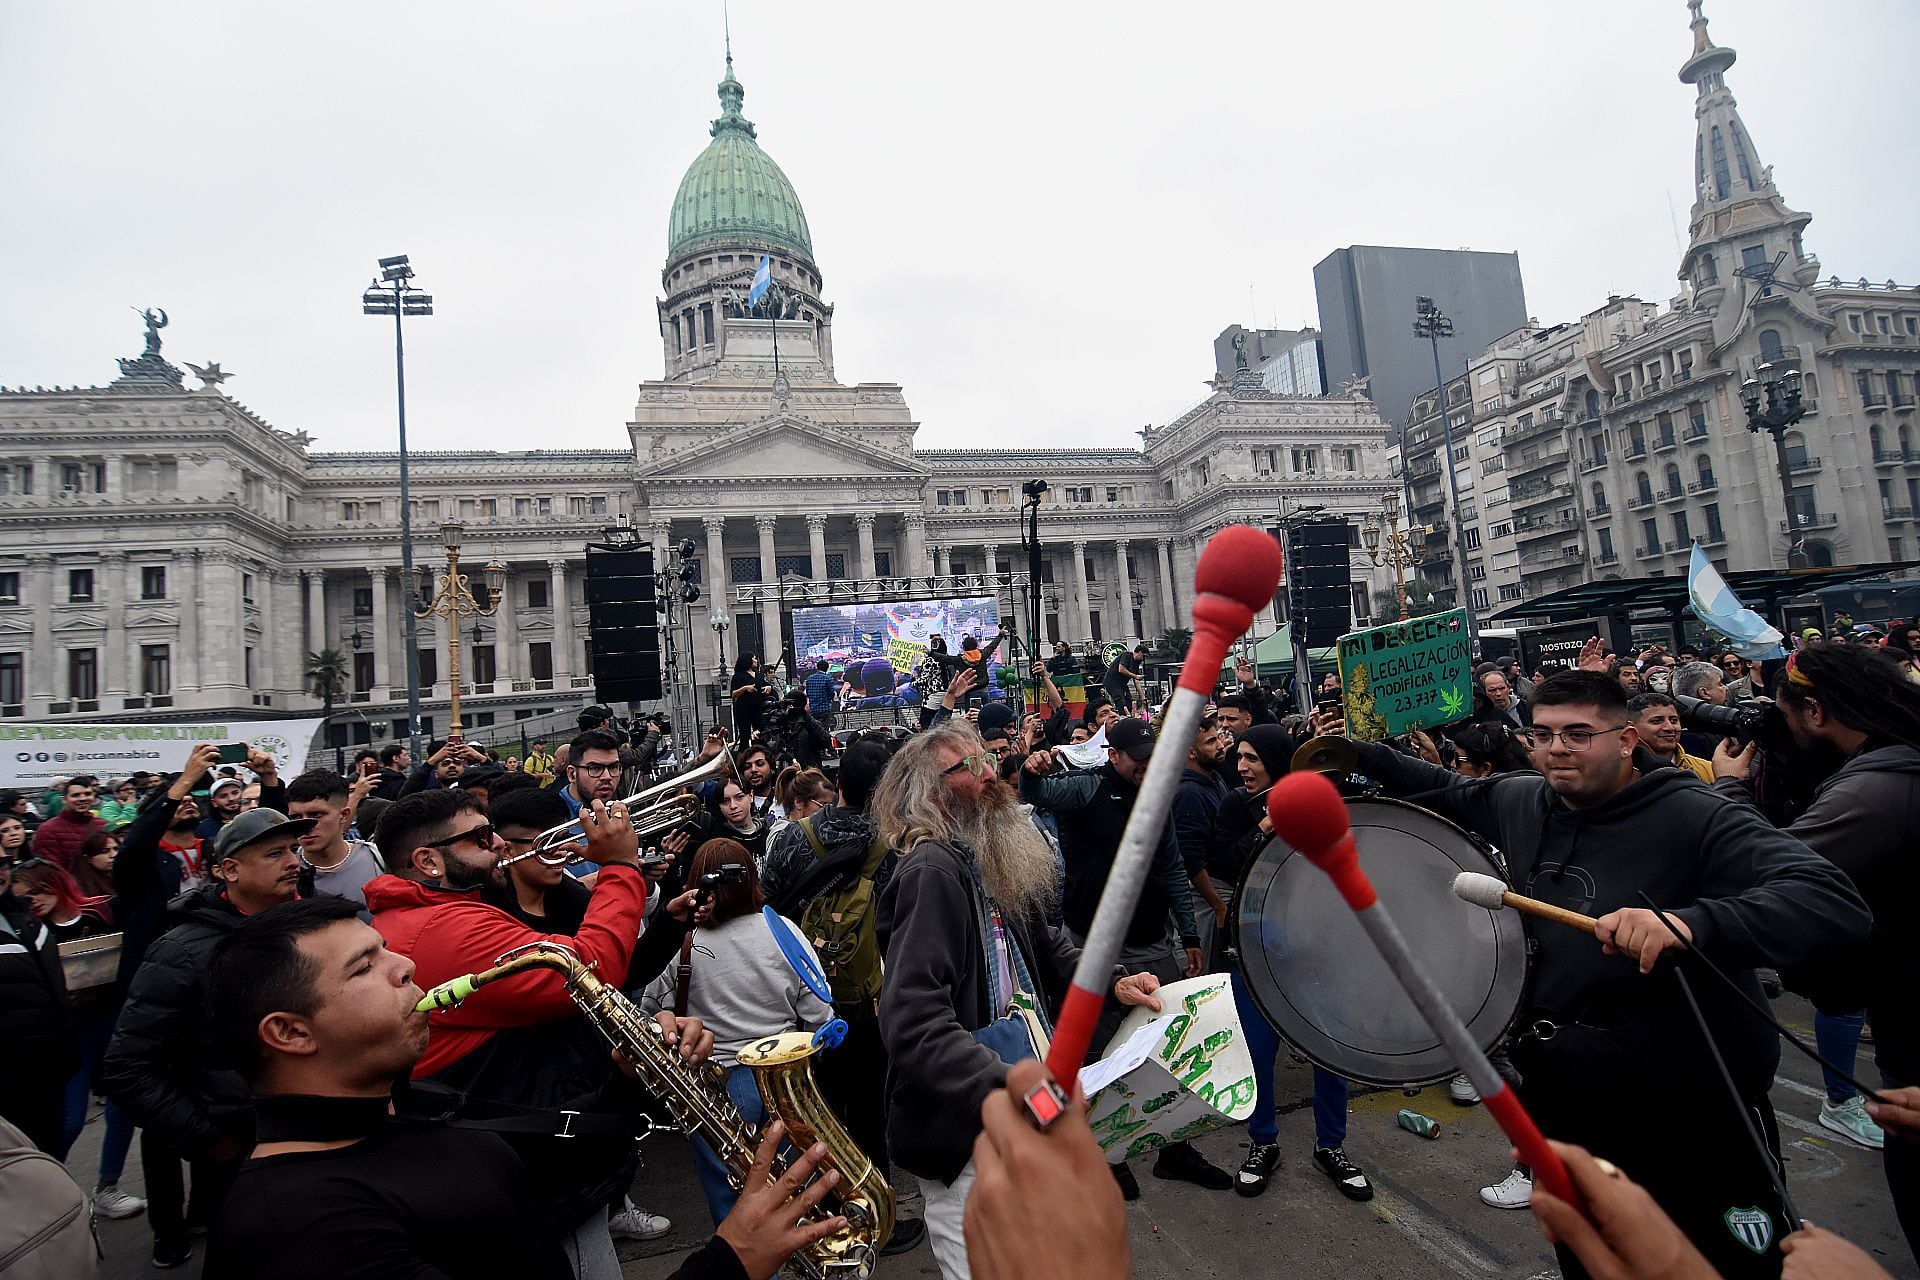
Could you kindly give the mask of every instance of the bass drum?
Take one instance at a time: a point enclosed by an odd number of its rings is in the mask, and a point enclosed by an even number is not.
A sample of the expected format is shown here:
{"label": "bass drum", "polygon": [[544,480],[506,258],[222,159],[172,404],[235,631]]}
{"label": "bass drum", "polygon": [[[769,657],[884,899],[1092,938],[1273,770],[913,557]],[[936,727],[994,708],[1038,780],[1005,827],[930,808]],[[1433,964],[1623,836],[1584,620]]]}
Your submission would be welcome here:
{"label": "bass drum", "polygon": [[[1244,876],[1233,907],[1241,973],[1257,1005],[1285,1040],[1316,1065],[1351,1080],[1387,1087],[1433,1084],[1457,1074],[1457,1065],[1404,992],[1327,875],[1278,838],[1261,850]],[[1427,810],[1403,802],[1373,798],[1347,801],[1361,865],[1415,956],[1482,1047],[1491,1052],[1509,1031],[1521,1006],[1527,971],[1527,945],[1519,912],[1476,907],[1454,896],[1451,882],[1464,870],[1505,878],[1494,863],[1460,828]]]}

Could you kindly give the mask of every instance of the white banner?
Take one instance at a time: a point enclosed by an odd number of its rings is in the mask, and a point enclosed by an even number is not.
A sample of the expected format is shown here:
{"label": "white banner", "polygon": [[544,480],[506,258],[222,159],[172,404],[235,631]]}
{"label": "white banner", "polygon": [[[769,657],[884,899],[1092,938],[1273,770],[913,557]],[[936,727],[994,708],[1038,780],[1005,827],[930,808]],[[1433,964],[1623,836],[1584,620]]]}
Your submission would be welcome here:
{"label": "white banner", "polygon": [[105,780],[144,770],[151,773],[178,771],[193,747],[201,743],[245,743],[272,756],[284,777],[303,770],[311,743],[322,722],[318,717],[293,720],[232,720],[219,722],[147,724],[123,723],[34,723],[0,722],[0,787],[39,792],[55,779],[88,773]]}
{"label": "white banner", "polygon": [[1082,1068],[1078,1081],[1089,1095],[1089,1116],[1096,1139],[1111,1163],[1129,1160],[1166,1145],[1247,1119],[1256,1100],[1251,1061],[1227,975],[1205,975],[1160,987],[1161,1014],[1134,1007],[1116,1031],[1101,1061]]}

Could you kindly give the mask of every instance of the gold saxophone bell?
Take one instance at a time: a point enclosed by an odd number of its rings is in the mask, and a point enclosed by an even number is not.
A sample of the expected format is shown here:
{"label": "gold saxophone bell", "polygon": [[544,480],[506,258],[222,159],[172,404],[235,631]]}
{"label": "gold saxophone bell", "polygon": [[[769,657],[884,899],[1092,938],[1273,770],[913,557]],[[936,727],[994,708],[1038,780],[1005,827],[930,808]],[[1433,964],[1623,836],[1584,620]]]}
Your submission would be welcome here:
{"label": "gold saxophone bell", "polygon": [[[731,757],[724,750],[710,762],[611,803],[627,807],[629,821],[643,846],[659,840],[676,829],[697,820],[704,805],[696,795],[679,793],[732,773]],[[551,866],[565,866],[585,860],[573,846],[584,844],[591,811],[583,806],[581,816],[543,831],[527,850],[498,860],[495,866],[504,867],[532,858]]]}

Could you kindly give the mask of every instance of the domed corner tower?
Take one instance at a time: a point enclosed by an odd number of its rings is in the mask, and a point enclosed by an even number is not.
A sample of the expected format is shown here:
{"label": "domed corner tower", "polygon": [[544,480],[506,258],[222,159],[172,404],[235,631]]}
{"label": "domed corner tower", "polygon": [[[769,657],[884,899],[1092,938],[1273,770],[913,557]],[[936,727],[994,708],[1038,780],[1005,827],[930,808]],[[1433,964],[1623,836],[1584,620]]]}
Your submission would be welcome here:
{"label": "domed corner tower", "polygon": [[[666,381],[700,381],[712,376],[724,360],[736,373],[764,361],[772,368],[774,341],[779,343],[780,366],[796,381],[832,380],[831,306],[821,300],[822,283],[803,206],[786,174],[758,144],[756,126],[742,115],[744,88],[735,77],[730,51],[718,92],[723,114],[711,123],[711,141],[690,166],[679,184],[670,216],[667,259],[661,275],[663,297],[657,302]],[[767,256],[774,289],[751,310],[746,303],[761,256]]]}

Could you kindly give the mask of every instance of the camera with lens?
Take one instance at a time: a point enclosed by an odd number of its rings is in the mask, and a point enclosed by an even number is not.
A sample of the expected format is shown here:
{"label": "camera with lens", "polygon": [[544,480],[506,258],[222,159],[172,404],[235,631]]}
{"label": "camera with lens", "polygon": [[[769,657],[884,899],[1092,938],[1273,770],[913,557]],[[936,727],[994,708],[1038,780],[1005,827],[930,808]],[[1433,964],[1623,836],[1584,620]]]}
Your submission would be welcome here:
{"label": "camera with lens", "polygon": [[1673,694],[1683,726],[1688,730],[1733,738],[1742,744],[1759,741],[1764,745],[1790,741],[1784,719],[1776,705],[1769,700],[1752,700],[1729,706],[1718,705],[1699,698]]}

